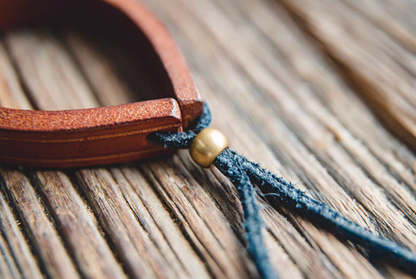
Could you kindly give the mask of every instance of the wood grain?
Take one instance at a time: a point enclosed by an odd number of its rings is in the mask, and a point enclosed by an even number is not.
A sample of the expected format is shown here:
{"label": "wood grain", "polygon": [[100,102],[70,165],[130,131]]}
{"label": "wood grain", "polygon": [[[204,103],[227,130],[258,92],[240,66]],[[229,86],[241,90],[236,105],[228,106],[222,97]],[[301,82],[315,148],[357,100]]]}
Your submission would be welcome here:
{"label": "wood grain", "polygon": [[19,228],[20,221],[14,217],[12,210],[3,195],[0,197],[1,209],[1,218],[2,244],[2,255],[5,263],[1,269],[2,273],[7,273],[11,268],[18,269],[18,271],[8,275],[3,274],[4,278],[12,277],[21,278],[28,278],[29,277],[38,279],[43,278],[40,271],[34,256],[31,252],[26,239],[25,238]]}
{"label": "wood grain", "polygon": [[[228,0],[171,0],[145,0],[145,4],[161,18],[177,41],[189,64],[203,96],[213,109],[214,125],[230,138],[231,147],[291,181],[316,199],[326,202],[352,220],[369,229],[399,242],[416,252],[416,202],[413,194],[416,189],[416,157],[408,140],[405,145],[391,130],[391,124],[375,116],[363,97],[371,94],[390,113],[389,117],[402,120],[400,127],[412,137],[410,125],[416,112],[412,94],[414,26],[410,14],[414,7],[407,1],[363,1],[364,7],[374,7],[373,12],[348,0],[326,1],[284,1]],[[246,252],[241,207],[236,189],[215,169],[203,170],[192,162],[186,150],[169,157],[95,168],[60,171],[1,167],[0,224],[0,274],[5,278],[126,278],[258,278],[257,274]],[[129,62],[132,53],[121,44],[101,34],[91,36],[72,28],[51,29],[44,26],[6,32],[0,41],[0,102],[1,106],[44,109],[72,109],[122,104],[151,96],[152,86],[141,87],[145,78],[142,67]],[[305,220],[291,214],[276,201],[258,195],[267,229],[263,232],[273,266],[281,278],[410,278],[386,263],[369,262],[361,250],[339,240]],[[365,31],[375,35],[365,37]]]}
{"label": "wood grain", "polygon": [[[388,35],[379,29],[392,29],[383,24],[380,28],[370,23],[375,20],[373,15],[363,16],[342,2],[322,1],[316,4],[312,1],[283,1],[287,5],[305,21],[305,25],[317,39],[321,41],[331,56],[342,64],[349,77],[362,89],[358,91],[373,108],[377,114],[386,124],[393,131],[413,149],[416,145],[415,137],[416,129],[414,120],[416,116],[414,110],[416,103],[416,98],[413,91],[414,61],[412,53],[401,46],[402,38],[397,41],[391,38],[389,34],[400,34],[390,30]],[[405,9],[414,10],[414,3],[402,4]],[[386,22],[392,22],[400,26],[400,19],[391,20]]]}

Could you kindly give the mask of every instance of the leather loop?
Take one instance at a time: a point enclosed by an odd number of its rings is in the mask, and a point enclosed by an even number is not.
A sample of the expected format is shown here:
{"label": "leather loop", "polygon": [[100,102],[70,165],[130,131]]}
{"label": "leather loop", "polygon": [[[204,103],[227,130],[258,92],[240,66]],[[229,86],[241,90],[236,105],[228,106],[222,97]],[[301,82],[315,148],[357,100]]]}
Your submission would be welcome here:
{"label": "leather loop", "polygon": [[[143,33],[159,57],[170,83],[171,92],[166,92],[166,96],[170,95],[174,97],[101,108],[61,111],[38,111],[0,108],[0,162],[4,163],[38,167],[61,168],[119,163],[172,152],[161,147],[150,143],[146,140],[147,134],[158,131],[179,131],[189,128],[202,112],[203,106],[201,98],[184,61],[177,47],[165,28],[145,7],[132,0],[37,0],[0,0],[0,28],[5,28],[29,22],[54,22],[58,19],[65,20],[65,13],[70,9],[79,11],[88,7],[88,11],[97,11],[101,8],[117,9],[127,16]],[[91,17],[97,16],[91,13]]]}

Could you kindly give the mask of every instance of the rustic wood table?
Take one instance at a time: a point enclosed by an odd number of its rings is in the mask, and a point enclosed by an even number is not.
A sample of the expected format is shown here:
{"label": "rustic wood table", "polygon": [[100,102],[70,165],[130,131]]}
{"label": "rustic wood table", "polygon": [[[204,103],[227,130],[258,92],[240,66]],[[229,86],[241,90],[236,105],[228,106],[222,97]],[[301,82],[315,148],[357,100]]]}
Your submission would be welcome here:
{"label": "rustic wood table", "polygon": [[[211,105],[214,117],[213,126],[227,134],[233,148],[294,183],[313,197],[326,203],[360,225],[394,240],[416,252],[416,78],[416,2],[405,0],[143,0],[145,4],[160,17],[179,44],[206,101]],[[5,166],[0,167],[0,278],[257,278],[257,273],[246,251],[241,209],[235,188],[217,170],[203,170],[192,162],[187,151],[181,151],[172,157],[94,168],[57,171]],[[32,109],[68,109],[104,106],[155,98],[155,84],[136,53],[107,34],[91,33],[71,27],[32,26],[3,32],[0,41],[0,105],[6,107]],[[410,277],[384,262],[369,262],[362,250],[339,240],[311,223],[288,212],[272,199],[268,202],[259,196],[267,229],[264,234],[272,263],[281,278],[406,278]]]}

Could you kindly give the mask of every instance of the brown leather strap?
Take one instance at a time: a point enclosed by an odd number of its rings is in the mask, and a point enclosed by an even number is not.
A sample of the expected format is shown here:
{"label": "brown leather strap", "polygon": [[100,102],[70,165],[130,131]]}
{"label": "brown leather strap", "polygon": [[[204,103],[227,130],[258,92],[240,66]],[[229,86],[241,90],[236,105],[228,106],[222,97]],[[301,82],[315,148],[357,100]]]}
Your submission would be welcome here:
{"label": "brown leather strap", "polygon": [[68,13],[68,7],[84,9],[89,5],[89,11],[96,11],[100,8],[115,8],[124,13],[144,34],[158,55],[170,81],[173,92],[167,92],[166,96],[173,95],[174,98],[161,99],[109,107],[63,111],[37,111],[0,108],[0,162],[30,166],[60,168],[97,165],[123,162],[172,152],[150,143],[146,140],[147,134],[158,131],[178,131],[188,128],[202,112],[202,101],[187,67],[174,42],[162,24],[143,6],[132,0],[85,0],[81,1],[69,0],[0,0],[0,28],[4,28],[28,21],[46,21],[62,18]]}

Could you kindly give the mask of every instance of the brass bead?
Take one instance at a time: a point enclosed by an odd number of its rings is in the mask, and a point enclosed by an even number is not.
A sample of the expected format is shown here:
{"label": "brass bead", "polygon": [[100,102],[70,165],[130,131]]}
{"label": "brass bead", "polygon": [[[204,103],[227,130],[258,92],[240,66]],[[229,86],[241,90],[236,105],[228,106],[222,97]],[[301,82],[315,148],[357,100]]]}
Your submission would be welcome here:
{"label": "brass bead", "polygon": [[217,130],[212,128],[205,128],[196,136],[192,143],[190,147],[190,154],[193,160],[200,166],[205,168],[209,168],[217,156],[230,145],[227,138],[224,134]]}

